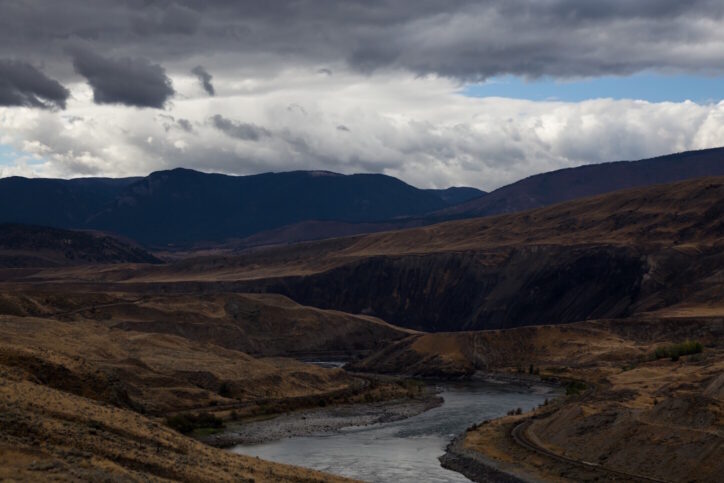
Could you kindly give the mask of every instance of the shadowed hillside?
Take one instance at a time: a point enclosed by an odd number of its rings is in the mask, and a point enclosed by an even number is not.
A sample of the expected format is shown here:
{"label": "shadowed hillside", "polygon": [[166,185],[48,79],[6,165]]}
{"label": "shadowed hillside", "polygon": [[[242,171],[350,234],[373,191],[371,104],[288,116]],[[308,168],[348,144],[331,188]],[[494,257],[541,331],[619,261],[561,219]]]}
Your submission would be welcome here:
{"label": "shadowed hillside", "polygon": [[60,229],[38,226],[11,224],[0,224],[0,268],[14,268],[123,263],[162,263],[159,259],[139,247],[112,237],[96,233]]}
{"label": "shadowed hillside", "polygon": [[67,180],[34,178],[10,177],[0,179],[0,222],[20,223],[68,228],[84,228],[87,219],[116,197],[129,185],[139,180],[139,178],[82,178]]}
{"label": "shadowed hillside", "polygon": [[618,190],[673,182],[698,177],[724,175],[724,147],[706,150],[686,152],[637,161],[623,161],[588,165],[535,175],[491,192],[483,198],[478,198],[444,210],[439,215],[444,216],[465,218],[523,211],[574,199],[586,197]]}

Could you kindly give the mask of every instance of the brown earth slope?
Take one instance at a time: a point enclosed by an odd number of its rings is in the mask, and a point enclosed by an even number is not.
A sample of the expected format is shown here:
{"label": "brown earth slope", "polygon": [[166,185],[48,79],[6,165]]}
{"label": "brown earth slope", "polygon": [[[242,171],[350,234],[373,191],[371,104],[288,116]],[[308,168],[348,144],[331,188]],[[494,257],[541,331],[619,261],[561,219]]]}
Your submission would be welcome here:
{"label": "brown earth slope", "polygon": [[110,479],[121,481],[328,481],[336,478],[318,473],[233,455],[210,448],[172,430],[163,423],[165,417],[182,412],[192,415],[208,411],[223,417],[231,410],[244,414],[254,414],[259,408],[274,402],[354,394],[365,389],[366,381],[353,378],[338,369],[325,369],[287,359],[255,359],[243,353],[167,334],[152,334],[113,329],[95,321],[82,319],[66,321],[32,317],[0,316],[0,477],[21,480],[96,481]]}
{"label": "brown earth slope", "polygon": [[0,314],[23,316],[50,317],[62,320],[94,320],[106,327],[134,331],[172,334],[198,342],[205,342],[257,356],[312,357],[344,359],[368,354],[383,347],[389,342],[406,337],[411,331],[392,326],[375,317],[350,315],[345,313],[302,306],[281,295],[268,294],[148,295],[117,292],[96,292],[74,291],[64,286],[22,287],[7,285],[0,295]]}
{"label": "brown earth slope", "polygon": [[0,365],[0,480],[7,481],[171,481],[207,482],[230,481],[308,482],[343,481],[339,478],[300,468],[266,462],[213,448],[186,437],[143,415],[64,392],[29,380],[15,369]]}
{"label": "brown earth slope", "polygon": [[163,415],[170,411],[235,404],[240,406],[260,400],[316,395],[352,388],[359,383],[339,370],[329,370],[287,359],[256,359],[240,352],[171,335],[153,334],[111,329],[94,321],[76,320],[69,322],[37,318],[0,316],[0,364],[15,368],[25,374],[28,379],[64,391],[142,412]]}

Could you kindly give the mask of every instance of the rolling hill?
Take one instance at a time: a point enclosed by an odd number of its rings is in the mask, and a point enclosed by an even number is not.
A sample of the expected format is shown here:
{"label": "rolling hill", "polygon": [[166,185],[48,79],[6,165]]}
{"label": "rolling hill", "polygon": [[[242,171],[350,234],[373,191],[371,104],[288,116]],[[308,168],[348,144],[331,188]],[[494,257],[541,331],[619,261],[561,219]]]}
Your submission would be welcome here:
{"label": "rolling hill", "polygon": [[156,246],[185,245],[241,239],[262,232],[304,222],[323,223],[360,224],[420,215],[484,194],[473,188],[453,188],[446,190],[420,190],[390,176],[371,174],[344,175],[319,171],[303,171],[242,176],[203,173],[181,168],[172,170],[155,172],[144,178],[107,179],[103,178],[86,178],[69,180],[10,178],[0,179],[0,222],[20,223],[79,229],[97,229],[131,238],[143,244]]}
{"label": "rolling hill", "polygon": [[345,176],[327,172],[300,172],[274,173],[251,176],[228,176],[216,174],[207,174],[185,169],[176,169],[171,171],[157,172],[129,186],[108,206],[88,220],[88,225],[100,229],[123,234],[146,244],[178,244],[241,238],[259,232],[306,220],[330,220],[352,222],[378,221],[406,215],[421,214],[447,205],[439,196],[417,189],[391,177],[380,175],[355,175]]}
{"label": "rolling hill", "polygon": [[97,233],[53,228],[39,226],[1,223],[0,228],[0,268],[20,268],[117,263],[162,263],[159,259],[135,245],[115,238]]}
{"label": "rolling hill", "polygon": [[622,161],[588,165],[549,172],[529,177],[491,192],[484,197],[473,199],[435,214],[443,218],[467,218],[523,211],[566,201],[624,189],[669,183],[699,177],[724,175],[724,148],[711,149],[678,153],[654,158],[635,161]]}

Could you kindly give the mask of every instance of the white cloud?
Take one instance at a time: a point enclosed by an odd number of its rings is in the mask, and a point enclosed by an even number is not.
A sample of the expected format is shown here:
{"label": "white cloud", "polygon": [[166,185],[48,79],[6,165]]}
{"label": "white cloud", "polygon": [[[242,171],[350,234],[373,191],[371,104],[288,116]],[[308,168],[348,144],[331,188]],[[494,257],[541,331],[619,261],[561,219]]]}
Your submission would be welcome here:
{"label": "white cloud", "polygon": [[[365,76],[339,66],[329,66],[334,75],[321,75],[317,69],[289,69],[270,78],[229,75],[215,76],[216,97],[207,97],[191,74],[171,77],[178,94],[165,111],[94,105],[88,88],[82,83],[70,85],[71,97],[64,113],[18,108],[0,108],[1,141],[42,159],[43,163],[3,168],[2,174],[19,172],[41,176],[140,175],[177,166],[239,174],[296,169],[324,169],[342,172],[385,172],[420,187],[458,185],[473,185],[488,190],[538,172],[587,163],[641,158],[690,149],[714,147],[724,139],[724,104],[666,103],[602,99],[575,103],[463,97],[457,82],[439,77],[418,77],[399,71],[378,72],[375,76]],[[231,137],[211,121],[216,114],[241,125],[257,126],[270,134],[256,137]]]}

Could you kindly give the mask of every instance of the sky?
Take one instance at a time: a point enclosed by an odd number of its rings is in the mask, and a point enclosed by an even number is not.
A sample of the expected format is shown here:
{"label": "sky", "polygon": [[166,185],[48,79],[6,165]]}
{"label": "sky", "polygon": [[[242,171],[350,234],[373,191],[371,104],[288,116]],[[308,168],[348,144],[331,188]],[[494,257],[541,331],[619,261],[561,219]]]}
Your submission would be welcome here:
{"label": "sky", "polygon": [[349,0],[246,0],[0,0],[0,177],[15,175],[51,177],[135,176],[178,166],[239,175],[298,169],[385,173],[420,187],[474,186],[487,191],[533,174],[583,164],[635,159],[724,145],[724,3],[719,0],[600,0],[592,3],[575,0]]}

